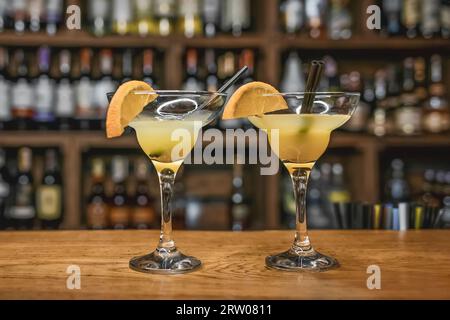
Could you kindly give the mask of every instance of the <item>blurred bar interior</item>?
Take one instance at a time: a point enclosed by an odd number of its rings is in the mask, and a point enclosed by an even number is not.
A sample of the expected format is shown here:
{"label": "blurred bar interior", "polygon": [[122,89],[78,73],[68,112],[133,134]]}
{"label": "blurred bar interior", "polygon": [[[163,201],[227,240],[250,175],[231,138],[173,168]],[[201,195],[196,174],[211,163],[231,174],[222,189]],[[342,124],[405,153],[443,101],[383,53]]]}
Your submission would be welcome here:
{"label": "blurred bar interior", "polygon": [[[310,228],[331,228],[414,229],[447,227],[450,222],[450,37],[450,0],[382,0],[113,0],[0,0],[0,229],[127,229],[159,228],[159,187],[155,171],[139,150],[133,134],[107,141],[102,126],[108,101],[106,94],[128,79],[142,79],[161,89],[215,90],[241,67],[246,64],[250,71],[240,84],[255,80],[271,83],[282,91],[303,91],[307,64],[313,59],[324,59],[326,66],[319,90],[361,92],[361,102],[350,123],[333,134],[329,149],[312,170],[308,195],[308,218]],[[292,227],[295,222],[295,207],[290,179],[282,169],[276,176],[261,176],[258,165],[185,165],[176,184],[175,228],[227,230],[274,229]],[[367,7],[373,3],[382,7],[381,30],[371,30],[366,27]],[[66,8],[77,4],[81,10],[81,30],[68,30]],[[211,126],[219,129],[252,127],[245,121],[217,121]],[[130,219],[122,220],[124,211]]]}

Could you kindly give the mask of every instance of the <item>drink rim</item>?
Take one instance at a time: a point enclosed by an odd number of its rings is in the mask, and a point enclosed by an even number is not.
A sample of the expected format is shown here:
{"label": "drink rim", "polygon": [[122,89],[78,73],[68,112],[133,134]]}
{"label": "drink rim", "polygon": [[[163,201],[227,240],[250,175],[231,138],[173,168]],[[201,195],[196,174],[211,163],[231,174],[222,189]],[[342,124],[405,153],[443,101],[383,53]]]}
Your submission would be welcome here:
{"label": "drink rim", "polygon": [[360,93],[354,92],[321,92],[317,91],[319,92],[288,92],[270,93],[262,94],[262,96],[270,97],[271,96],[280,96],[287,97],[300,98],[305,96],[306,95],[310,95],[314,94],[315,98],[332,97],[338,97],[342,96],[353,97],[360,97]]}
{"label": "drink rim", "polygon": [[205,91],[181,90],[156,90],[152,91],[146,90],[136,90],[132,93],[139,95],[156,95],[168,97],[173,96],[173,97],[180,96],[221,96],[225,97],[229,94],[222,92]]}

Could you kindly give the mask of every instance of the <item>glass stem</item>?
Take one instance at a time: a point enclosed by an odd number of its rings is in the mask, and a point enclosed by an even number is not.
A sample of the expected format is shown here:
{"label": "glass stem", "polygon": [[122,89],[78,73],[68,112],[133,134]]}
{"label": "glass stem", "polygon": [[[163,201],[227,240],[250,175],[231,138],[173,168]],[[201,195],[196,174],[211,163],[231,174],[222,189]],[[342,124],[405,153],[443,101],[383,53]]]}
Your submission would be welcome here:
{"label": "glass stem", "polygon": [[306,199],[307,185],[310,172],[310,168],[298,168],[291,172],[291,177],[293,185],[295,199],[296,205],[296,230],[295,239],[292,248],[297,254],[305,253],[309,252],[313,250],[309,239],[307,229],[306,206]]}
{"label": "glass stem", "polygon": [[160,185],[161,199],[161,229],[160,238],[157,250],[161,252],[162,251],[170,252],[176,250],[175,242],[172,238],[172,202],[174,185],[176,173],[169,169],[165,169],[158,173]]}

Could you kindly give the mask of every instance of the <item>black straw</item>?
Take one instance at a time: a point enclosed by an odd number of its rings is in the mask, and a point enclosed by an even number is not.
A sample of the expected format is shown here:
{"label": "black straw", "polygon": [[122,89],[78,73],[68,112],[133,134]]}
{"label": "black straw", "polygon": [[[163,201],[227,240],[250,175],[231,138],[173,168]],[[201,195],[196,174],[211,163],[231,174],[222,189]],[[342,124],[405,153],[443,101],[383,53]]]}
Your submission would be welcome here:
{"label": "black straw", "polygon": [[315,94],[321,79],[324,67],[324,62],[320,60],[313,60],[311,63],[306,84],[305,93],[301,110],[302,113],[311,113],[314,102]]}

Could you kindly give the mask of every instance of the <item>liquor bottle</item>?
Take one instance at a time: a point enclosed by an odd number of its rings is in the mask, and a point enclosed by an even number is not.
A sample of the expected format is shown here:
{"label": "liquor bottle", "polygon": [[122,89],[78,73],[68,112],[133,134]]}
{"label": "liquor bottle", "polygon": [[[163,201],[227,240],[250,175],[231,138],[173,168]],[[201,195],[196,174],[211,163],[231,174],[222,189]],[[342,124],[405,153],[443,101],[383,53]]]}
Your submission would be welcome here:
{"label": "liquor bottle", "polygon": [[34,94],[33,89],[29,81],[28,64],[26,55],[23,49],[18,49],[14,52],[13,63],[14,78],[13,81],[14,83],[11,90],[11,109],[14,120],[13,121],[13,125],[16,129],[21,130],[32,129],[33,127],[32,119],[34,114]]}
{"label": "liquor bottle", "polygon": [[179,19],[178,17],[179,28],[180,32],[186,36],[186,37],[191,38],[196,35],[200,35],[203,29],[202,22],[200,15],[200,5],[199,0],[179,0],[178,6],[179,10],[178,13]]}
{"label": "liquor bottle", "polygon": [[46,24],[46,30],[47,34],[52,35],[54,35],[57,31],[62,21],[63,13],[63,0],[47,0],[46,3],[46,16],[45,20]]}
{"label": "liquor bottle", "polygon": [[123,83],[131,80],[133,75],[133,51],[130,49],[125,49],[122,54],[122,65],[121,80],[120,78],[121,83]]}
{"label": "liquor bottle", "polygon": [[91,0],[87,1],[88,5],[88,22],[89,28],[94,35],[99,37],[103,36],[108,33],[111,25],[111,13],[110,15],[111,9],[111,2],[108,0]]}
{"label": "liquor bottle", "polygon": [[422,57],[416,57],[414,60],[414,70],[415,94],[419,100],[419,104],[422,105],[426,101],[428,96],[428,92],[426,84],[426,62],[424,58]]}
{"label": "liquor bottle", "polygon": [[[371,106],[361,99],[352,116],[350,120],[345,124],[344,129],[355,132],[360,132],[366,129],[366,127],[370,114]],[[348,87],[344,90],[352,92],[360,92],[362,95],[363,91],[362,82],[360,73],[356,71],[352,71],[349,75],[349,80]]]}
{"label": "liquor bottle", "polygon": [[228,0],[222,2],[223,6],[222,25],[222,29],[226,31],[231,31],[232,35],[237,37],[241,36],[242,32],[249,28],[251,23],[250,10],[250,4],[249,0]]}
{"label": "liquor bottle", "polygon": [[113,65],[113,52],[109,49],[102,49],[99,54],[99,66],[101,77],[96,81],[94,89],[94,95],[95,117],[92,124],[93,129],[101,129],[104,125],[104,121],[108,104],[107,93],[114,92],[116,88],[116,84],[112,77]]}
{"label": "liquor bottle", "polygon": [[217,74],[218,70],[216,61],[216,57],[215,50],[213,49],[206,49],[205,52],[205,59],[204,57],[207,72],[206,83],[205,82],[206,90],[207,90],[211,92],[216,92],[218,89],[218,79]]}
{"label": "liquor bottle", "polygon": [[124,229],[128,228],[130,221],[130,207],[129,198],[127,193],[126,182],[129,173],[128,166],[128,158],[124,156],[114,156],[111,161],[111,173],[113,184],[114,182],[113,193],[111,199],[109,215],[110,217],[110,226],[115,229]]}
{"label": "liquor bottle", "polygon": [[74,127],[73,120],[75,113],[75,99],[74,88],[71,79],[71,52],[66,49],[60,51],[59,56],[59,78],[57,82],[56,90],[55,113],[57,120],[57,125],[59,130],[69,130]]}
{"label": "liquor bottle", "polygon": [[385,21],[383,30],[387,35],[391,36],[400,35],[401,31],[402,31],[401,20],[402,0],[382,0],[382,12],[384,13],[384,17],[383,17]]}
{"label": "liquor bottle", "polygon": [[36,206],[37,216],[40,221],[44,229],[57,229],[62,219],[63,211],[63,204],[62,181],[61,174],[59,168],[56,149],[46,149],[45,156],[44,174],[41,183],[37,188],[36,193]]}
{"label": "liquor bottle", "polygon": [[281,2],[280,8],[281,18],[283,29],[286,33],[290,34],[294,34],[300,31],[304,24],[304,4],[303,0],[285,0]]}
{"label": "liquor bottle", "polygon": [[249,200],[246,196],[244,185],[244,165],[236,163],[233,166],[232,192],[229,205],[229,210],[231,226],[231,230],[236,231],[241,231],[248,228],[250,225],[250,207]]}
{"label": "liquor bottle", "polygon": [[[308,226],[311,226],[311,228],[330,228],[332,224],[331,216],[327,215],[326,211],[322,210],[323,206],[323,196],[321,188],[321,173],[319,169],[315,168],[311,171],[308,184],[307,202],[308,204]],[[294,212],[295,215],[295,209]]]}
{"label": "liquor bottle", "polygon": [[198,79],[198,50],[191,48],[186,51],[186,79],[183,86],[183,90],[195,91],[202,90],[203,86]]}
{"label": "liquor bottle", "polygon": [[36,32],[40,31],[41,28],[43,23],[42,18],[44,15],[44,0],[29,0],[28,6],[29,24],[29,28],[32,32]]}
{"label": "liquor bottle", "polygon": [[134,0],[134,6],[135,24],[136,24],[134,28],[136,33],[137,33],[141,36],[145,36],[147,35],[156,33],[156,26],[153,14],[152,0]]}
{"label": "liquor bottle", "polygon": [[306,25],[309,31],[310,38],[318,38],[323,34],[323,30],[325,26],[325,19],[324,15],[326,11],[326,7],[327,5],[326,1],[322,0],[305,0]]}
{"label": "liquor bottle", "polygon": [[305,85],[304,74],[302,68],[302,63],[297,53],[293,51],[289,55],[286,61],[282,79],[280,87],[283,92],[299,92],[304,91]]}
{"label": "liquor bottle", "polygon": [[93,100],[94,88],[93,90],[94,85],[91,76],[91,72],[92,50],[88,48],[84,48],[80,50],[79,65],[80,71],[80,76],[75,85],[75,92],[77,129],[84,130],[90,130],[95,113]]}
{"label": "liquor bottle", "polygon": [[131,24],[133,19],[132,14],[132,9],[130,0],[113,0],[112,7],[112,32],[121,35],[125,35],[129,33],[131,29]]}
{"label": "liquor bottle", "polygon": [[54,82],[49,75],[51,59],[51,52],[49,47],[44,46],[37,50],[39,75],[34,84],[34,93],[36,109],[35,108],[34,120],[38,128],[38,129],[45,130],[50,129],[54,124],[55,119],[54,112]]}
{"label": "liquor bottle", "polygon": [[334,163],[331,168],[331,184],[328,193],[327,197],[330,203],[341,203],[343,202],[347,203],[351,201],[351,194],[346,185],[345,186],[344,170],[344,166],[340,163]]}
{"label": "liquor bottle", "polygon": [[91,175],[92,185],[87,202],[87,213],[86,220],[88,228],[93,229],[104,229],[108,228],[109,222],[109,209],[107,197],[105,193],[104,183],[105,179],[105,165],[104,161],[100,157],[92,159],[91,171]]}
{"label": "liquor bottle", "polygon": [[436,172],[432,169],[428,169],[424,171],[424,173],[422,187],[421,191],[417,200],[418,202],[423,204],[424,206],[437,207],[441,204],[440,203],[439,199],[434,193],[433,186],[435,182],[435,178]]}
{"label": "liquor bottle", "polygon": [[204,34],[208,37],[214,37],[216,34],[219,27],[220,21],[220,0],[203,0],[203,7],[202,7],[204,26]]}
{"label": "liquor bottle", "polygon": [[409,185],[405,178],[405,169],[404,162],[400,159],[394,159],[391,164],[390,176],[386,183],[385,190],[385,195],[387,200],[396,204],[396,203],[408,201],[410,196],[409,189],[410,191]]}
{"label": "liquor bottle", "polygon": [[11,9],[10,7],[15,32],[19,33],[23,33],[25,31],[26,27],[27,5],[27,1],[25,0],[17,0],[11,2]]}
{"label": "liquor bottle", "polygon": [[387,95],[387,91],[386,74],[385,70],[380,69],[376,71],[374,81],[375,103],[375,108],[373,114],[373,119],[370,124],[370,130],[374,135],[379,136],[383,136],[389,133],[390,129],[389,122],[387,118],[386,111],[385,100]]}
{"label": "liquor bottle", "polygon": [[441,29],[440,22],[440,4],[441,0],[429,0],[425,1],[422,1],[421,8],[421,27],[422,35],[426,38],[431,38],[438,35]]}
{"label": "liquor bottle", "polygon": [[418,33],[418,27],[421,21],[420,4],[421,4],[419,0],[403,0],[402,17],[402,22],[406,30],[406,34],[408,38],[415,38]]}
{"label": "liquor bottle", "polygon": [[418,98],[415,91],[415,78],[414,58],[405,58],[403,65],[403,92],[401,96],[400,106],[395,114],[396,129],[400,133],[408,135],[416,133],[419,131],[421,118]]}
{"label": "liquor bottle", "polygon": [[144,49],[142,53],[142,69],[143,81],[146,82],[152,86],[152,88],[156,88],[157,87],[156,80],[154,73],[154,51],[151,49]]}
{"label": "liquor bottle", "polygon": [[5,28],[6,30],[8,17],[9,5],[8,0],[0,0],[0,32],[3,32]]}
{"label": "liquor bottle", "polygon": [[352,34],[352,29],[351,31],[352,23],[352,16],[349,9],[349,0],[331,0],[331,6],[329,10],[328,27],[328,34],[331,39],[336,40],[343,39],[347,39],[351,38]]}
{"label": "liquor bottle", "polygon": [[32,149],[25,147],[23,147],[18,150],[18,171],[13,183],[12,201],[7,216],[12,226],[18,229],[32,229],[36,214],[34,196],[33,178],[31,173],[32,165]]}
{"label": "liquor bottle", "polygon": [[445,39],[446,39],[450,38],[450,0],[441,0],[440,13],[440,14],[441,36]]}
{"label": "liquor bottle", "polygon": [[[217,75],[220,83],[224,83],[231,77],[232,77],[236,70],[236,59],[235,55],[233,51],[227,51],[218,57],[218,71]],[[222,129],[237,128],[241,128],[243,123],[242,119],[230,119],[232,120],[219,121],[218,126]],[[230,94],[236,90],[236,85],[232,85],[227,91],[228,94]]]}
{"label": "liquor bottle", "polygon": [[6,164],[6,153],[4,149],[0,149],[0,230],[5,229],[7,225],[6,214],[7,207],[7,203],[10,198],[11,194],[11,190],[10,186],[12,185],[12,179]]}
{"label": "liquor bottle", "polygon": [[338,65],[336,61],[333,57],[327,55],[323,57],[324,64],[325,62],[323,77],[319,85],[319,90],[328,91],[337,91],[341,90],[340,79],[338,75]]}
{"label": "liquor bottle", "polygon": [[429,98],[425,104],[423,120],[423,126],[426,131],[433,133],[438,133],[450,130],[450,106],[446,97],[445,85],[443,84],[442,61],[442,57],[439,55],[433,55],[430,60],[430,75]]}
{"label": "liquor bottle", "polygon": [[166,36],[170,34],[174,31],[174,21],[176,13],[176,0],[154,0],[154,11],[155,19],[159,35]]}
{"label": "liquor bottle", "polygon": [[8,63],[9,65],[8,57],[9,59],[8,53],[6,49],[0,46],[0,97],[2,97],[0,100],[0,130],[4,130],[9,128],[11,124],[11,117],[12,119],[11,110],[11,102],[10,91],[11,87],[10,82],[8,78]]}
{"label": "liquor bottle", "polygon": [[243,49],[239,56],[239,69],[240,69],[246,66],[248,67],[247,73],[242,81],[242,84],[245,84],[254,81],[255,63],[254,55],[254,51],[250,49]]}
{"label": "liquor bottle", "polygon": [[146,158],[141,157],[136,160],[135,165],[135,176],[137,180],[136,192],[134,198],[133,205],[134,205],[131,218],[131,227],[139,229],[147,229],[153,227],[157,221],[157,217],[155,209],[155,200],[150,193],[148,183],[148,162]]}

